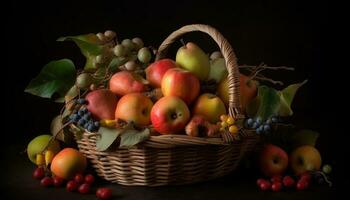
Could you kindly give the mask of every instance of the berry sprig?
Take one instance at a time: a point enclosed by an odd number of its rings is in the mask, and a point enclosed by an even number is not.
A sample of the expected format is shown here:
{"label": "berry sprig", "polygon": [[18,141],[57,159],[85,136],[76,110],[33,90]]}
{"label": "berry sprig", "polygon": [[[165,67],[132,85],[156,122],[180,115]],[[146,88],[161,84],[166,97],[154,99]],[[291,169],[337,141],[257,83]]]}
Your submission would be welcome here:
{"label": "berry sprig", "polygon": [[69,118],[72,123],[76,125],[80,126],[86,129],[90,132],[93,132],[98,130],[100,126],[100,122],[98,121],[94,121],[91,116],[91,112],[89,112],[85,105],[87,102],[86,100],[81,98],[82,99],[77,99],[76,103],[80,105],[80,108],[71,114]]}
{"label": "berry sprig", "polygon": [[245,122],[245,127],[248,128],[255,129],[257,134],[267,134],[271,133],[272,129],[271,126],[274,124],[281,122],[281,120],[279,117],[275,116],[272,117],[267,119],[268,120],[263,121],[261,117],[252,118],[248,118]]}
{"label": "berry sprig", "polygon": [[236,139],[239,139],[239,134],[238,136],[239,129],[236,124],[236,120],[232,117],[228,115],[221,115],[220,118],[221,122],[219,122],[221,127],[220,130],[220,131],[224,131],[228,130]]}

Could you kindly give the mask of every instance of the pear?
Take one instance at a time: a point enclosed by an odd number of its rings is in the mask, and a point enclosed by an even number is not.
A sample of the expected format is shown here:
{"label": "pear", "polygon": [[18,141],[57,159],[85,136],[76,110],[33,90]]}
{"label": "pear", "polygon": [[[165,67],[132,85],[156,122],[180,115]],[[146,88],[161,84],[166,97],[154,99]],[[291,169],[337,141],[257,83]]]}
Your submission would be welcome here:
{"label": "pear", "polygon": [[220,83],[222,79],[228,75],[228,70],[227,72],[225,60],[224,58],[217,58],[215,59],[210,61],[210,70],[208,78],[208,80],[215,80],[216,83]]}
{"label": "pear", "polygon": [[179,48],[176,55],[176,63],[177,63],[183,68],[191,72],[201,80],[206,80],[209,74],[210,68],[209,58],[202,49],[195,44],[191,42],[190,42],[185,45]]}

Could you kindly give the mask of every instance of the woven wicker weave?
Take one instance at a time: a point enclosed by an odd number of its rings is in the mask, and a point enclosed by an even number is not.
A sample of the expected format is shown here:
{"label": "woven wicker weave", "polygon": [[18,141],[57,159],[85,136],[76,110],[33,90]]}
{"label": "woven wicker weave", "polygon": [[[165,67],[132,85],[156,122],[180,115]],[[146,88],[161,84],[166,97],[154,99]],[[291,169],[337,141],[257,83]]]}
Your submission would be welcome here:
{"label": "woven wicker weave", "polygon": [[[252,130],[240,130],[241,140],[228,140],[224,137],[220,138],[207,138],[193,137],[185,135],[168,135],[152,136],[144,142],[130,149],[120,149],[101,152],[96,150],[96,133],[84,132],[83,137],[77,140],[79,150],[90,160],[98,175],[109,181],[125,185],[138,185],[149,186],[172,185],[187,184],[216,178],[227,174],[233,171],[238,165],[242,157],[248,152],[252,150],[258,141],[258,137]],[[226,61],[226,65],[229,73],[228,77],[229,87],[229,114],[236,118],[243,118],[240,112],[239,73],[236,58],[232,48],[225,38],[215,29],[207,25],[197,24],[185,26],[174,32],[160,45],[156,59],[162,58],[165,54],[166,49],[180,36],[188,32],[199,31],[206,33],[211,36],[218,45]]]}

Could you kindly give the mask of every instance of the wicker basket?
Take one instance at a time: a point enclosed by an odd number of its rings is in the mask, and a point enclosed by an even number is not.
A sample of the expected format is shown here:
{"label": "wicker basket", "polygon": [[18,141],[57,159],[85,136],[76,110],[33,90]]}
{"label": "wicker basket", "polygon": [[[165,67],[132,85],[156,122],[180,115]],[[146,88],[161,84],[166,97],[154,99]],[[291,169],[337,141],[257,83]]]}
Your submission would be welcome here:
{"label": "wicker basket", "polygon": [[[82,137],[77,141],[79,150],[88,158],[99,176],[109,181],[125,185],[134,185],[151,186],[187,184],[216,178],[227,174],[235,170],[243,156],[254,148],[259,139],[257,135],[254,131],[240,129],[241,140],[232,140],[227,133],[219,138],[205,138],[193,137],[185,135],[168,135],[152,136],[144,142],[130,149],[119,149],[112,151],[101,152],[95,149],[97,133],[85,132]],[[225,38],[215,29],[207,25],[196,24],[185,26],[174,32],[160,45],[156,59],[157,60],[163,57],[168,46],[174,42],[177,38],[185,33],[195,31],[200,31],[206,33],[212,37],[219,46],[226,61],[226,65],[228,70],[229,92],[229,114],[236,118],[242,118],[240,111],[239,74],[236,58],[232,48]]]}

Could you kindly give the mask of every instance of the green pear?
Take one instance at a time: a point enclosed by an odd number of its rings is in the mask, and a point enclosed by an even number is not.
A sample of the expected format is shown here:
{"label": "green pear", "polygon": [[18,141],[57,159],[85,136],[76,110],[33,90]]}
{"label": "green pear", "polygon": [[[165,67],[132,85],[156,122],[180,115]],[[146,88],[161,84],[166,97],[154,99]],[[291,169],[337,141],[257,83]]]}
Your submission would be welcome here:
{"label": "green pear", "polygon": [[215,80],[216,84],[217,83],[221,82],[222,79],[228,75],[228,70],[227,72],[225,60],[224,58],[217,58],[215,59],[210,61],[210,70],[208,78],[208,80]]}
{"label": "green pear", "polygon": [[179,48],[176,55],[176,63],[177,63],[183,68],[189,71],[190,71],[201,80],[206,80],[209,74],[210,68],[209,58],[202,49],[195,44],[191,42],[190,42],[185,45]]}

